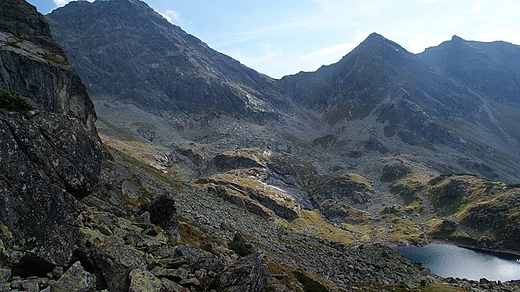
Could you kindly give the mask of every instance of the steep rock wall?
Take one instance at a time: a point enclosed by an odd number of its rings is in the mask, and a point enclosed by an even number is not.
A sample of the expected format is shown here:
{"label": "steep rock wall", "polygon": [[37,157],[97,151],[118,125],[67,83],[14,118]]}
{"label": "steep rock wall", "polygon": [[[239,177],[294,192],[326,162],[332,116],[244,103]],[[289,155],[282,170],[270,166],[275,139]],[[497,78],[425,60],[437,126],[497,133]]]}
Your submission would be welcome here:
{"label": "steep rock wall", "polygon": [[18,267],[19,273],[26,268],[39,269],[42,265],[65,264],[69,262],[80,234],[75,219],[81,210],[79,200],[92,192],[98,183],[102,156],[101,143],[94,127],[96,116],[93,105],[81,80],[68,63],[60,47],[52,40],[49,27],[42,15],[38,14],[35,8],[22,0],[5,0],[0,3],[0,89],[26,97],[37,109],[32,111],[14,111],[0,108],[0,267]]}

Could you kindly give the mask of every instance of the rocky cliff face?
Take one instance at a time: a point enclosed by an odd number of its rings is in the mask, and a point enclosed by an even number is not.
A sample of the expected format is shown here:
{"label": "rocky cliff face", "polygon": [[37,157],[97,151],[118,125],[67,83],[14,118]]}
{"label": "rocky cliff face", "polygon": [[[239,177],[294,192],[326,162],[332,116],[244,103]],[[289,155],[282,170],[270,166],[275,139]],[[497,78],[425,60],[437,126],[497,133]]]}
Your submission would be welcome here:
{"label": "rocky cliff face", "polygon": [[92,192],[97,185],[101,164],[101,146],[93,123],[96,117],[92,103],[81,80],[67,63],[64,53],[52,39],[49,28],[44,18],[30,5],[23,1],[3,1],[0,7],[0,88],[27,98],[38,109],[30,111],[10,111],[0,108],[0,134],[2,145],[0,156],[0,194],[1,200],[0,223],[2,231],[0,238],[2,245],[0,260],[2,265],[25,267],[68,263],[79,235],[75,222],[79,209],[78,200]]}
{"label": "rocky cliff face", "polygon": [[[95,133],[94,124],[96,117],[93,105],[80,78],[74,73],[74,69],[68,64],[66,56],[60,46],[56,44],[52,38],[49,27],[44,17],[37,13],[30,4],[17,1],[5,1],[0,12],[2,19],[0,26],[1,33],[0,38],[2,42],[1,87],[5,89],[15,91],[33,101],[40,110],[66,114],[71,113],[93,133]],[[25,13],[20,12],[21,5]]]}
{"label": "rocky cliff face", "polygon": [[429,48],[417,56],[439,72],[448,76],[460,82],[476,91],[498,102],[518,105],[520,93],[520,84],[518,77],[520,73],[520,69],[516,65],[520,60],[520,47],[509,43],[498,41],[489,43],[485,43],[472,41],[467,41],[457,36],[453,36],[451,40],[444,42],[438,46]]}
{"label": "rocky cliff face", "polygon": [[519,150],[520,133],[516,125],[520,117],[519,113],[520,106],[519,102],[520,90],[520,69],[516,65],[520,60],[520,46],[500,41],[488,43],[469,41],[464,40],[459,37],[455,36],[449,41],[444,42],[438,46],[426,50],[418,56],[439,73],[460,83],[479,95],[482,101],[477,113],[471,116],[476,120],[471,124],[459,125],[459,133],[465,139],[481,145],[488,145],[488,150],[480,148],[482,152],[496,151],[497,160],[503,159],[512,161],[516,160],[511,156],[518,156]]}

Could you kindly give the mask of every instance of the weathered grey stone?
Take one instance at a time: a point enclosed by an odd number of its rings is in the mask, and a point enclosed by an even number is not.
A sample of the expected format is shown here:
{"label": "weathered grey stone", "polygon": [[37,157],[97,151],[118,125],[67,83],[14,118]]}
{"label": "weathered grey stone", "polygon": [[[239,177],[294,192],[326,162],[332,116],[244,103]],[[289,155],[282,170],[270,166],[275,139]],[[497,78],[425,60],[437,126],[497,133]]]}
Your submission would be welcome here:
{"label": "weathered grey stone", "polygon": [[267,263],[261,254],[255,253],[243,259],[242,261],[220,273],[215,281],[215,284],[217,291],[230,291],[252,292],[254,291],[259,292],[263,289],[267,282]]}
{"label": "weathered grey stone", "polygon": [[124,291],[128,290],[130,284],[129,273],[135,269],[146,269],[146,263],[144,254],[131,247],[115,243],[99,244],[93,248],[93,259],[102,272],[110,291]]}
{"label": "weathered grey stone", "polygon": [[40,290],[39,286],[40,282],[38,278],[34,278],[36,279],[31,279],[23,280],[22,283],[22,287],[24,291],[35,292],[41,291]]}
{"label": "weathered grey stone", "polygon": [[195,271],[203,268],[209,271],[219,273],[225,266],[223,259],[219,258],[214,255],[210,253],[196,248],[192,246],[186,245],[180,245],[175,247],[175,254],[176,256],[184,259],[191,270]]}
{"label": "weathered grey stone", "polygon": [[39,14],[34,7],[21,0],[4,0],[0,6],[0,33],[15,37],[15,41],[11,40],[9,45],[1,47],[0,54],[0,87],[15,91],[33,101],[39,109],[56,113],[66,114],[71,113],[94,134],[96,130],[94,124],[96,117],[93,104],[87,93],[86,88],[79,77],[68,63],[65,54],[60,46],[56,44],[52,38],[48,24],[43,15]]}
{"label": "weathered grey stone", "polygon": [[129,273],[130,281],[129,292],[153,291],[160,291],[162,286],[161,280],[156,277],[148,271],[139,269],[134,269]]}
{"label": "weathered grey stone", "polygon": [[[79,205],[77,200],[89,194],[97,184],[101,161],[101,150],[99,142],[74,118],[47,113],[40,113],[37,117],[29,119],[22,113],[8,113],[0,112],[0,140],[4,141],[0,150],[0,189],[0,200],[5,203],[0,204],[0,223],[9,233],[0,233],[0,238],[7,248],[17,245],[26,250],[35,250],[37,256],[53,264],[67,265],[79,235],[75,218],[79,212]],[[18,241],[24,238],[24,242]]]}
{"label": "weathered grey stone", "polygon": [[166,278],[162,278],[161,280],[163,289],[163,291],[182,292],[189,292],[190,290],[178,284],[177,283]]}
{"label": "weathered grey stone", "polygon": [[174,201],[170,197],[166,195],[158,196],[154,201],[144,208],[145,211],[149,213],[151,223],[160,226],[162,229],[171,231],[172,235],[175,236],[177,235],[177,231],[179,224],[177,217],[176,207]]}
{"label": "weathered grey stone", "polygon": [[[94,124],[96,117],[92,103],[81,80],[68,63],[62,50],[52,39],[46,19],[24,0],[4,0],[0,5],[0,88],[21,94],[35,105],[39,110],[25,113],[0,111],[0,203],[0,225],[3,231],[0,238],[9,254],[16,245],[16,250],[29,251],[36,257],[51,264],[67,265],[70,259],[79,234],[75,222],[79,207],[77,200],[89,194],[96,187],[101,166],[101,146]],[[6,260],[10,266],[18,262],[12,258]]]}
{"label": "weathered grey stone", "polygon": [[0,283],[4,283],[8,281],[11,276],[11,270],[9,269],[0,268]]}
{"label": "weathered grey stone", "polygon": [[156,267],[151,270],[152,274],[158,277],[166,277],[173,280],[178,281],[184,280],[188,278],[190,272],[183,268],[172,269],[161,267]]}
{"label": "weathered grey stone", "polygon": [[96,290],[96,277],[85,270],[79,261],[71,266],[58,280],[51,285],[53,291],[70,291],[87,292]]}
{"label": "weathered grey stone", "polygon": [[58,279],[61,277],[62,277],[64,270],[62,266],[57,266],[53,269],[52,274],[53,278]]}

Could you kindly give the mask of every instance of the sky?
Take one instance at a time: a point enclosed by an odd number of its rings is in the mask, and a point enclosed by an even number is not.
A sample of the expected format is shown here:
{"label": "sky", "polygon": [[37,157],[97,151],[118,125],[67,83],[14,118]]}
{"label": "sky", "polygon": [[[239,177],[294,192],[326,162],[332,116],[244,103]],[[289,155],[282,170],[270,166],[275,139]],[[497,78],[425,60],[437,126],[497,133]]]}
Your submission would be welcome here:
{"label": "sky", "polygon": [[[232,57],[249,67],[275,78],[304,71],[315,71],[321,66],[337,62],[359,44],[372,32],[376,32],[397,43],[412,53],[421,53],[426,47],[436,46],[456,35],[464,39],[487,42],[501,40],[520,45],[520,1],[516,0],[335,0],[278,0],[274,1],[260,0],[146,0],[144,1],[171,22],[206,43],[214,49]],[[66,4],[71,0],[27,0],[36,7],[40,13],[45,14]]]}

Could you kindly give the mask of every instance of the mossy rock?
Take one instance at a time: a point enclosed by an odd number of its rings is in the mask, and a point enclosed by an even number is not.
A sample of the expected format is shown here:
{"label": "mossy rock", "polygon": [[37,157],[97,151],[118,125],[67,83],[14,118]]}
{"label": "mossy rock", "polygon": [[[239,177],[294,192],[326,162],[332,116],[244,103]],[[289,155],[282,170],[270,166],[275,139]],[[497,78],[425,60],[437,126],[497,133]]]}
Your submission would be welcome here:
{"label": "mossy rock", "polygon": [[456,222],[448,220],[445,220],[437,218],[434,218],[426,222],[426,224],[429,228],[430,229],[428,233],[431,236],[435,238],[442,239],[446,239],[450,237],[456,230]]}
{"label": "mossy rock", "polygon": [[364,223],[373,220],[372,216],[369,212],[363,211],[334,200],[328,199],[320,204],[320,210],[327,219],[337,222],[342,223],[350,223],[355,224]]}
{"label": "mossy rock", "polygon": [[293,273],[297,279],[302,285],[305,292],[327,292],[329,291],[325,286],[299,271],[298,271],[293,272]]}
{"label": "mossy rock", "polygon": [[407,165],[403,163],[395,163],[391,164],[388,164],[384,166],[380,177],[380,180],[384,182],[390,182],[395,181],[401,179],[405,177],[412,172],[412,169]]}
{"label": "mossy rock", "polygon": [[329,198],[348,205],[357,204],[364,204],[370,201],[374,194],[374,190],[371,184],[367,179],[360,175],[352,173],[346,173],[335,176],[317,176],[312,182],[313,187],[312,188],[311,194],[314,198],[313,199],[318,202],[322,202]]}

